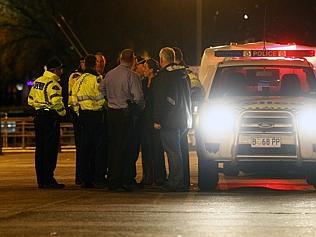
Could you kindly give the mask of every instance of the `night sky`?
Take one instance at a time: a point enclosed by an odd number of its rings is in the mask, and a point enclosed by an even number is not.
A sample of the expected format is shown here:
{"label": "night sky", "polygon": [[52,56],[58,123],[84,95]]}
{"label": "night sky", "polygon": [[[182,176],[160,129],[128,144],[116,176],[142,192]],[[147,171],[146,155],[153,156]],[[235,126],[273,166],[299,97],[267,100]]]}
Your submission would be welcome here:
{"label": "night sky", "polygon": [[[116,1],[92,1],[83,7],[87,10],[80,12],[80,18],[76,20],[81,22],[81,29],[76,27],[76,32],[80,32],[80,37],[84,43],[91,51],[102,50],[113,56],[121,49],[127,47],[133,47],[139,54],[147,50],[152,56],[157,57],[160,48],[166,45],[177,46],[182,48],[189,64],[196,64],[196,0],[150,0],[146,1],[138,0],[120,0]],[[207,0],[202,0],[202,48],[234,42],[243,42],[263,40],[264,30],[264,16],[266,7],[266,40],[281,43],[316,44],[316,1],[277,1]],[[244,14],[248,14],[249,20],[244,20]],[[86,32],[81,30],[86,28]],[[198,52],[201,56],[203,52]]]}
{"label": "night sky", "polygon": [[[210,46],[224,45],[233,42],[241,43],[259,41],[264,40],[264,31],[267,41],[278,43],[293,43],[316,46],[316,1],[309,0],[273,0],[269,1],[257,0],[202,0],[202,51],[197,51],[197,0],[61,0],[57,1],[45,0],[32,1],[0,0],[0,2],[18,2],[35,21],[25,16],[14,15],[10,20],[17,26],[5,29],[0,27],[1,31],[6,33],[6,39],[14,39],[26,29],[31,38],[25,38],[25,42],[19,41],[19,46],[13,51],[2,42],[0,50],[6,49],[6,54],[1,51],[0,90],[0,107],[4,104],[8,105],[13,102],[7,98],[16,97],[15,84],[37,77],[42,71],[42,67],[50,56],[57,55],[68,65],[65,77],[78,65],[79,57],[62,32],[57,26],[52,17],[62,14],[89,53],[102,52],[106,55],[108,61],[107,70],[115,66],[119,52],[125,48],[133,48],[138,55],[148,55],[157,59],[159,51],[164,46],[176,46],[182,49],[186,63],[190,65],[197,65],[204,49]],[[243,18],[246,13],[249,19]],[[264,18],[266,23],[264,28]]]}

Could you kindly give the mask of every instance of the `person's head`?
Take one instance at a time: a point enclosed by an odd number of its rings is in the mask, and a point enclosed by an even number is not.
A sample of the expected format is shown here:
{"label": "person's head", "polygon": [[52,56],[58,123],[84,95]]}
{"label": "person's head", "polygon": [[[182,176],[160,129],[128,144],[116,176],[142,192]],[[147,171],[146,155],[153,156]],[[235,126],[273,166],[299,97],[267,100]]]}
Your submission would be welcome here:
{"label": "person's head", "polygon": [[85,57],[84,61],[85,63],[85,70],[96,70],[96,59],[95,55],[89,54]]}
{"label": "person's head", "polygon": [[98,74],[102,75],[104,73],[104,69],[106,64],[106,59],[102,53],[101,52],[97,52],[95,55],[96,59],[96,70]]}
{"label": "person's head", "polygon": [[80,60],[79,66],[77,70],[80,72],[83,72],[85,69],[85,64],[84,57],[81,57]]}
{"label": "person's head", "polygon": [[183,54],[180,48],[176,47],[173,47],[173,49],[175,53],[175,63],[180,65],[184,65]]}
{"label": "person's head", "polygon": [[145,70],[144,71],[144,75],[149,78],[151,78],[156,75],[159,70],[159,65],[157,61],[151,58],[145,61],[144,66]]}
{"label": "person's head", "polygon": [[121,52],[120,57],[120,62],[121,64],[125,64],[129,66],[131,69],[134,66],[135,62],[135,55],[133,50],[131,49],[125,49]]}
{"label": "person's head", "polygon": [[56,57],[49,59],[46,65],[45,66],[46,70],[51,72],[58,76],[59,78],[63,74],[63,70],[64,66],[60,60]]}
{"label": "person's head", "polygon": [[160,66],[163,68],[172,63],[174,63],[175,59],[175,53],[173,49],[169,47],[165,47],[161,49],[159,55],[160,62]]}
{"label": "person's head", "polygon": [[137,56],[136,59],[135,67],[134,70],[138,75],[143,76],[144,76],[145,67],[144,66],[146,60],[143,58],[139,56]]}

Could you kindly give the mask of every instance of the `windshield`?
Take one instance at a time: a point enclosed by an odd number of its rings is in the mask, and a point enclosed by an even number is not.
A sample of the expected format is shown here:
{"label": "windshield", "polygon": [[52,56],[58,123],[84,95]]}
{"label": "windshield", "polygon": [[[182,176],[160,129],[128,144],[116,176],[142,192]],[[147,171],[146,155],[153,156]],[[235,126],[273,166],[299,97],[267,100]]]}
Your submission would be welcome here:
{"label": "windshield", "polygon": [[311,94],[315,94],[316,88],[316,84],[315,75],[312,69],[307,67],[276,66],[259,66],[245,66],[227,67],[219,68],[217,71],[211,88],[210,97],[237,96],[311,96]]}

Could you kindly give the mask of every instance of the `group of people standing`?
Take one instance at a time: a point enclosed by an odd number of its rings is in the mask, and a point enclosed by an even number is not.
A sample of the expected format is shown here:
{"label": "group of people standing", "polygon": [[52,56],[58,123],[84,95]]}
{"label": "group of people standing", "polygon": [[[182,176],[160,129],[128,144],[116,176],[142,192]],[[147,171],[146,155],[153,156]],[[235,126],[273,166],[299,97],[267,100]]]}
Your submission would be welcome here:
{"label": "group of people standing", "polygon": [[[188,131],[192,124],[191,99],[198,94],[202,95],[202,88],[196,76],[184,65],[182,51],[178,48],[165,47],[160,50],[159,57],[159,63],[152,58],[146,59],[136,57],[132,49],[124,49],[121,53],[119,59],[119,65],[105,74],[104,69],[107,60],[100,52],[95,55],[87,55],[80,63],[80,67],[69,77],[69,111],[72,116],[74,126],[76,149],[76,184],[80,184],[82,188],[106,187],[110,190],[117,190],[122,189],[128,191],[147,185],[159,185],[166,191],[187,191],[190,185],[189,150],[187,137]],[[35,108],[36,149],[35,162],[38,188],[63,188],[64,184],[59,184],[54,178],[58,148],[58,139],[53,140],[49,134],[59,132],[59,122],[58,117],[65,115],[66,111],[61,99],[61,89],[58,82],[63,66],[58,60],[53,59],[46,65],[47,69],[42,76],[35,81],[28,98],[29,104]],[[141,184],[136,183],[136,163],[141,150],[143,173]],[[167,155],[169,171],[167,177],[164,155],[164,151]],[[56,118],[56,126],[47,123],[48,117]],[[50,152],[56,146],[55,153]],[[50,88],[55,88],[51,94]],[[57,139],[59,134],[54,135]],[[47,135],[47,139],[42,138]]]}

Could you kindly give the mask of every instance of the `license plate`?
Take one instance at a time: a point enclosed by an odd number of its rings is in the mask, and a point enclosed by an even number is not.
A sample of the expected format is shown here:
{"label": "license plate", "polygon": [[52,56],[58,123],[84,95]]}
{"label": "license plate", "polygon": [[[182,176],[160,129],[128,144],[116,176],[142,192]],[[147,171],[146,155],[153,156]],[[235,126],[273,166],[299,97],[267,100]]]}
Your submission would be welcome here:
{"label": "license plate", "polygon": [[271,148],[277,148],[281,147],[281,140],[280,138],[272,137],[258,137],[260,138],[256,137],[251,139],[251,147]]}

